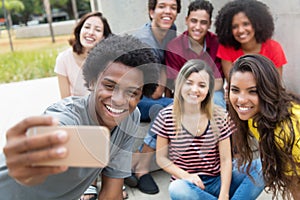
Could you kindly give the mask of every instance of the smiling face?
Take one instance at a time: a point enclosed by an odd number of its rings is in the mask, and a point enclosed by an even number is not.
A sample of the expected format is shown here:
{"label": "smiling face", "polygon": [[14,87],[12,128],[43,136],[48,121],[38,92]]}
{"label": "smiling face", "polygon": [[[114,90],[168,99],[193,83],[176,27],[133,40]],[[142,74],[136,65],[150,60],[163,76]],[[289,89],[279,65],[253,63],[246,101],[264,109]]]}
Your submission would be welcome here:
{"label": "smiling face", "polygon": [[189,16],[186,17],[186,23],[188,30],[189,36],[194,40],[200,43],[201,44],[203,44],[204,39],[207,32],[210,27],[210,17],[206,10],[198,10],[196,11],[191,11],[189,15]]}
{"label": "smiling face", "polygon": [[102,21],[99,17],[95,16],[91,16],[93,17],[89,17],[84,23],[80,31],[80,42],[85,49],[85,50],[89,51],[92,48],[100,41],[104,38],[104,26]]}
{"label": "smiling face", "polygon": [[142,94],[143,78],[143,74],[141,70],[137,68],[130,67],[120,63],[110,63],[107,67],[99,76],[97,84],[96,89],[92,92],[95,99],[95,104],[98,122],[101,125],[107,126],[110,129],[112,129],[131,113],[134,111],[139,101]]}
{"label": "smiling face", "polygon": [[256,81],[252,73],[250,72],[238,72],[240,71],[232,73],[231,82],[229,90],[229,99],[232,106],[237,113],[240,119],[243,120],[247,120],[251,118],[256,114],[259,112],[259,98],[257,92]]}
{"label": "smiling face", "polygon": [[152,19],[152,26],[155,27],[163,29],[170,29],[170,28],[174,22],[177,16],[177,4],[176,0],[157,0],[157,3],[154,10],[150,10],[149,13]]}
{"label": "smiling face", "polygon": [[200,71],[191,73],[189,77],[185,81],[182,86],[181,90],[181,94],[184,101],[184,105],[187,106],[192,104],[193,105],[198,105],[200,106],[202,101],[206,98],[209,90],[209,76],[207,72],[203,70]]}
{"label": "smiling face", "polygon": [[256,41],[255,36],[255,31],[249,19],[245,14],[244,12],[240,12],[233,16],[232,23],[232,33],[235,39],[236,40],[240,43],[242,44],[246,44],[250,42]]}

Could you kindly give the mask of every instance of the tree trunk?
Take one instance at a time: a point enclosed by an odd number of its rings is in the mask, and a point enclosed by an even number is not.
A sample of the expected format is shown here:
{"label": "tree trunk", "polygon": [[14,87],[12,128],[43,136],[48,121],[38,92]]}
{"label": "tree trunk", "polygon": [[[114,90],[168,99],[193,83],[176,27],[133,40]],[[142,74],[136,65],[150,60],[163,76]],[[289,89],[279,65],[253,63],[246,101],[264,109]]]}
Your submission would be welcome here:
{"label": "tree trunk", "polygon": [[75,20],[76,24],[78,20],[78,12],[77,7],[76,0],[72,0],[72,7]]}
{"label": "tree trunk", "polygon": [[[2,7],[5,20],[7,30],[9,38],[10,47],[12,52],[14,51],[12,40],[11,36],[11,32],[10,31],[12,22],[10,12],[7,10],[6,10],[4,2],[4,0],[2,0]],[[7,13],[8,11],[8,15],[7,17]]]}
{"label": "tree trunk", "polygon": [[11,29],[13,24],[12,21],[11,12],[7,10],[7,19],[9,28]]}
{"label": "tree trunk", "polygon": [[102,9],[102,5],[101,0],[90,0],[90,3],[92,11],[96,11],[103,12]]}
{"label": "tree trunk", "polygon": [[52,40],[52,43],[55,43],[54,31],[53,30],[52,23],[52,19],[51,8],[49,0],[43,0],[44,5],[47,17],[47,19],[49,26],[51,36]]}

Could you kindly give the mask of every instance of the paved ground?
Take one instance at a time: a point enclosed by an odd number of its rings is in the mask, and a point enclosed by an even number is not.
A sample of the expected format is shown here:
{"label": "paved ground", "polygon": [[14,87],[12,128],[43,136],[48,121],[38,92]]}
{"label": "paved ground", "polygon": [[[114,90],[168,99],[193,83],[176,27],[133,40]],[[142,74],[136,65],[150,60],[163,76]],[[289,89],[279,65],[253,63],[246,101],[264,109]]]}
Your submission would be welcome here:
{"label": "paved ground", "polygon": [[[5,131],[11,126],[26,116],[39,115],[50,105],[60,99],[56,77],[52,77],[48,78],[34,80],[0,85],[0,93],[1,99],[0,108],[1,112],[0,117],[0,150],[2,151],[3,146],[5,143]],[[160,189],[159,193],[155,195],[149,195],[141,193],[138,189],[126,187],[129,194],[129,200],[154,200],[160,199],[165,200],[169,199],[168,191],[169,179],[169,175],[161,170],[152,173],[155,180],[158,184]],[[263,192],[258,199],[261,200],[267,200],[272,199],[271,196]],[[145,134],[142,130],[141,135]]]}

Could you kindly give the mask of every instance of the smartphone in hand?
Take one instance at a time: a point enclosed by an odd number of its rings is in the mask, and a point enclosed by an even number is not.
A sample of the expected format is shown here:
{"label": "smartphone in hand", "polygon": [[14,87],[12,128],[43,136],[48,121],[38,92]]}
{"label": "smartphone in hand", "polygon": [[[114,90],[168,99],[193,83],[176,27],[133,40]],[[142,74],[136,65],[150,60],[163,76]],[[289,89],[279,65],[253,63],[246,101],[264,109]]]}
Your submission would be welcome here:
{"label": "smartphone in hand", "polygon": [[67,132],[70,138],[66,144],[66,148],[68,149],[68,154],[66,158],[40,162],[38,163],[34,163],[35,165],[44,166],[59,166],[84,167],[92,167],[103,168],[108,164],[109,160],[110,138],[110,132],[106,127],[102,126],[37,126],[28,129],[26,135],[30,137],[35,135],[47,133],[59,130],[63,130]]}

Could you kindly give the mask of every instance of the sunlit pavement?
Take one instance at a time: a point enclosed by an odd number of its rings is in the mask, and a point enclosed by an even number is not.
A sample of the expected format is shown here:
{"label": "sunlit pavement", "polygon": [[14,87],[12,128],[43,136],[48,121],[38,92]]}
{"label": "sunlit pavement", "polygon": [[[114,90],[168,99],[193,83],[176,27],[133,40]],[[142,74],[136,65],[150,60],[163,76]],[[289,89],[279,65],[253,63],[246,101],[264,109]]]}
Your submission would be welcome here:
{"label": "sunlit pavement", "polygon": [[[39,115],[50,105],[60,99],[57,78],[55,77],[46,78],[20,82],[5,84],[0,84],[0,93],[1,99],[0,108],[1,112],[0,117],[0,150],[2,151],[3,146],[5,143],[5,133],[7,129],[17,122],[24,118],[28,116]],[[157,170],[159,171],[152,172],[152,174],[159,187],[160,191],[158,194],[152,195],[145,194],[141,192],[136,188],[127,187],[127,191],[129,195],[129,200],[152,200],[150,199],[169,200],[168,188],[170,177],[168,174],[161,170]],[[271,195],[267,194],[264,192],[257,198],[260,200],[272,200]],[[145,134],[144,132],[139,134]]]}

